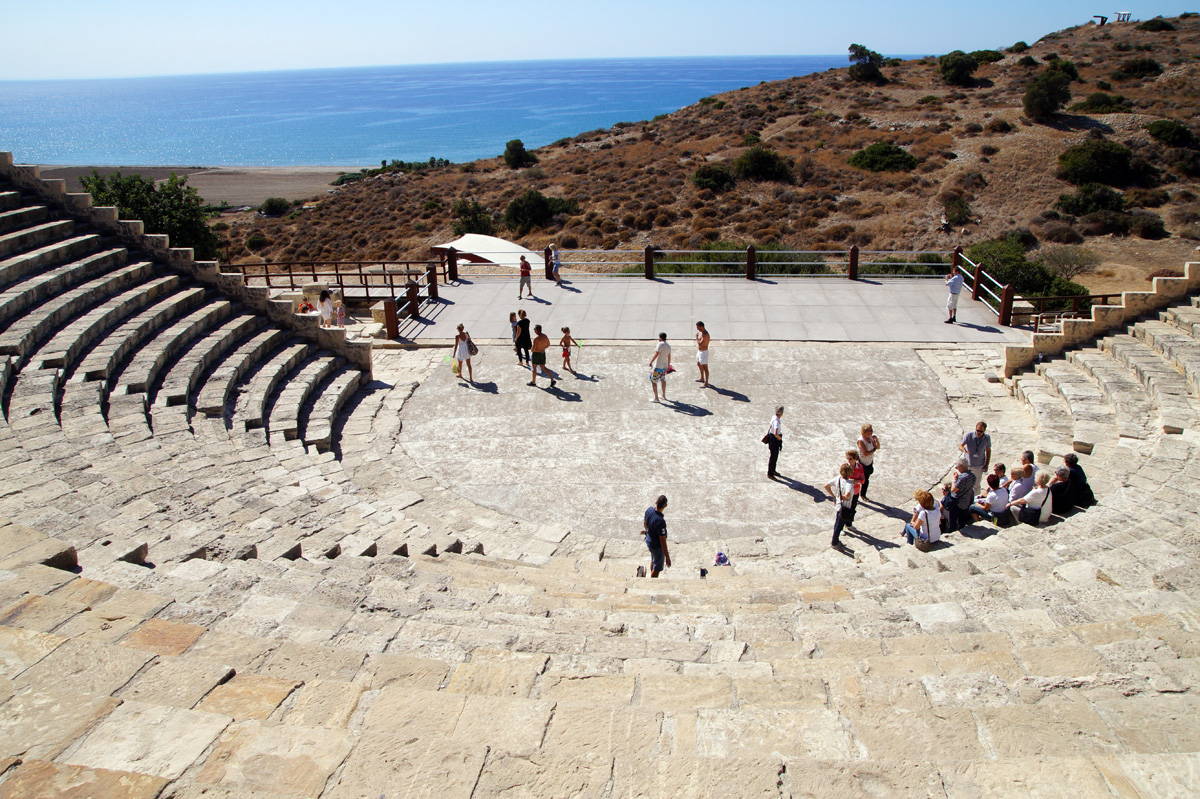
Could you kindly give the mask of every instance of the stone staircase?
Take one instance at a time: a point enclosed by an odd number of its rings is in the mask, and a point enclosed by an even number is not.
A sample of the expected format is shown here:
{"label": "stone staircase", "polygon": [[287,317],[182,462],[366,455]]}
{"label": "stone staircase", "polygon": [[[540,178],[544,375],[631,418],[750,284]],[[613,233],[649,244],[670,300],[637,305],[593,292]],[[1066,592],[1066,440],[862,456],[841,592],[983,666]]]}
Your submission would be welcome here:
{"label": "stone staircase", "polygon": [[[86,248],[24,238],[0,264],[5,349],[0,379],[0,796],[244,797],[511,796],[1192,796],[1200,787],[1197,681],[1200,676],[1200,618],[1196,607],[1200,482],[1195,382],[1187,383],[1189,305],[1146,323],[1002,384],[987,384],[944,347],[947,368],[935,370],[961,415],[1001,411],[1024,421],[1043,461],[1080,451],[1102,503],[1041,528],[972,526],[929,554],[894,545],[894,518],[863,519],[880,544],[857,547],[852,559],[824,548],[735,560],[736,567],[636,580],[640,547],[518,521],[469,503],[433,481],[396,446],[404,402],[429,369],[430,355],[383,354],[375,376],[218,289],[74,222],[55,233]],[[113,251],[106,265],[39,290],[72,263]],[[0,210],[37,206],[34,198],[0,182]],[[66,294],[130,267],[137,277],[95,293]],[[679,543],[677,559],[711,562],[708,545]]]}

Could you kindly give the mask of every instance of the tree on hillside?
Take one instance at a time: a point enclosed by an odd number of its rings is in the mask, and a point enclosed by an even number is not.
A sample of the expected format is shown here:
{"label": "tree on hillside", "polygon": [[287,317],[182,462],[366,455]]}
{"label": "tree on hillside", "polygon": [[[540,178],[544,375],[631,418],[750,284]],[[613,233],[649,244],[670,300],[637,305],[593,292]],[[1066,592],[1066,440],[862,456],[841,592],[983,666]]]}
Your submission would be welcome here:
{"label": "tree on hillside", "polygon": [[455,234],[459,236],[470,234],[493,235],[495,231],[495,225],[492,211],[475,200],[464,199],[457,199],[451,206],[451,211],[455,218],[452,227]]}
{"label": "tree on hillside", "polygon": [[952,85],[967,87],[972,85],[972,76],[979,65],[975,58],[961,50],[957,50],[942,56],[938,59],[939,69],[943,80]]}
{"label": "tree on hillside", "polygon": [[526,150],[523,142],[519,139],[515,139],[507,142],[503,157],[506,164],[513,169],[518,169],[534,165],[539,162],[537,157]]}
{"label": "tree on hillside", "polygon": [[772,150],[761,145],[755,145],[744,152],[734,161],[733,168],[736,175],[741,178],[756,181],[774,181],[788,183],[792,182],[793,178],[788,159]]}
{"label": "tree on hillside", "polygon": [[84,189],[92,195],[94,206],[116,206],[121,219],[141,219],[146,234],[167,234],[172,247],[192,248],[197,260],[211,260],[217,258],[219,241],[217,234],[209,228],[203,202],[195,189],[186,185],[187,178],[173,173],[161,184],[137,174],[124,176],[118,171],[106,177],[93,170],[91,176],[81,176],[80,181]]}
{"label": "tree on hillside", "polygon": [[578,205],[575,201],[554,197],[549,197],[534,189],[530,189],[509,204],[504,213],[503,220],[506,227],[520,235],[524,235],[533,229],[545,227],[551,223],[556,215],[577,213]]}
{"label": "tree on hillside", "polygon": [[883,63],[883,57],[878,53],[858,44],[853,44],[848,48],[849,54],[849,59],[852,63],[848,70],[849,76],[852,80],[867,83],[885,83],[886,81],[881,71],[881,67]]}
{"label": "tree on hillside", "polygon": [[1051,117],[1071,99],[1070,87],[1071,79],[1065,72],[1054,70],[1047,70],[1032,78],[1027,84],[1023,100],[1023,104],[1026,115],[1036,121],[1043,121]]}

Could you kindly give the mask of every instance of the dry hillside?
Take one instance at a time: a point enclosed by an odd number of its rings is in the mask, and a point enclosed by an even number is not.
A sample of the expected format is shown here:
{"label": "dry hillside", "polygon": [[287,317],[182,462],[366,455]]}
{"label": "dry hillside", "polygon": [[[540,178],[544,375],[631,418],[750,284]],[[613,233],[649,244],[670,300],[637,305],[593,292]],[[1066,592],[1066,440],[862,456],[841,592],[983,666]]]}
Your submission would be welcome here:
{"label": "dry hillside", "polygon": [[[430,245],[454,238],[452,204],[459,199],[476,200],[496,214],[498,233],[538,250],[553,240],[568,248],[694,248],[708,241],[777,242],[790,249],[844,249],[854,243],[867,250],[947,249],[980,241],[1014,228],[1028,228],[1043,241],[1072,242],[1079,233],[1102,259],[1102,268],[1086,282],[1094,289],[1137,282],[1154,269],[1177,268],[1194,253],[1200,222],[1200,156],[1156,141],[1146,130],[1147,123],[1167,117],[1191,126],[1200,115],[1200,15],[1168,20],[1177,31],[1138,31],[1136,22],[1098,27],[1092,23],[1048,35],[1025,49],[998,42],[1003,59],[978,66],[971,87],[948,86],[935,58],[885,64],[883,84],[855,82],[844,68],[720,94],[660,118],[588,132],[533,151],[540,162],[530,168],[510,169],[500,157],[413,173],[389,172],[345,185],[280,218],[247,213],[225,219],[221,232],[228,261],[423,259]],[[1060,152],[1097,135],[1129,147],[1143,175],[1123,186],[1126,204],[1160,216],[1170,236],[1156,240],[1097,233],[1095,225],[1051,211],[1058,197],[1076,188],[1055,175]],[[1099,114],[1065,110],[1041,124],[1027,119],[1021,105],[1027,82],[1055,58],[1072,62],[1080,79],[1069,84],[1073,105],[1100,91],[1123,96],[1131,112]],[[790,160],[791,182],[741,180],[721,193],[695,187],[691,176],[706,162],[729,166],[756,141]],[[530,189],[578,203],[578,209],[524,235],[504,230],[499,218],[508,203]],[[912,171],[872,172],[848,166],[848,157],[875,141],[899,145],[918,159]],[[1135,79],[1120,74],[1131,59],[1153,59],[1163,71],[1158,75]],[[947,232],[939,227],[948,202],[970,218]],[[257,231],[254,250],[245,241]]]}

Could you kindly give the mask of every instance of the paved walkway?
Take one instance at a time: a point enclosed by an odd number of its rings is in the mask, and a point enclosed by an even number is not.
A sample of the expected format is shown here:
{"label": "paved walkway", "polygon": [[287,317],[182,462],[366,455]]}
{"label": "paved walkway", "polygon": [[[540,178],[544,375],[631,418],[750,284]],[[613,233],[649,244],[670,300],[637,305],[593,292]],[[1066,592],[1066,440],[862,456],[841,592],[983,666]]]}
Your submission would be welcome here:
{"label": "paved walkway", "polygon": [[618,341],[651,340],[664,331],[671,339],[691,338],[696,320],[703,320],[716,340],[761,341],[862,341],[885,342],[1027,343],[1027,332],[1001,327],[987,307],[964,294],[960,303],[958,326],[944,324],[946,291],[941,279],[863,279],[856,282],[838,278],[774,278],[752,281],[741,278],[662,278],[650,281],[640,277],[604,277],[574,278],[562,289],[540,277],[534,277],[535,299],[517,300],[517,277],[509,278],[472,277],[441,289],[440,302],[426,307],[423,318],[401,324],[401,336],[411,340],[451,339],[458,323],[463,323],[477,340],[509,338],[508,313],[522,308],[554,338],[562,326],[570,326],[576,338]]}

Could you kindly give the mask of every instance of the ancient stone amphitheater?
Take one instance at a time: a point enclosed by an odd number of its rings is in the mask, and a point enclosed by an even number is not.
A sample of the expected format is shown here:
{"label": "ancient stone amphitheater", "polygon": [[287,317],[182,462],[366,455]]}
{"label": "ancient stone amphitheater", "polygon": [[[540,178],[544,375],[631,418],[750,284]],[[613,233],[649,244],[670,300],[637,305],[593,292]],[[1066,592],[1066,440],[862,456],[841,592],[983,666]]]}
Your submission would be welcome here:
{"label": "ancient stone amphitheater", "polygon": [[[734,568],[672,571],[656,582],[632,576],[643,557],[635,537],[623,542],[576,526],[524,520],[472,501],[408,456],[401,431],[406,400],[426,387],[441,352],[377,352],[291,314],[287,304],[156,238],[0,153],[0,352],[3,356],[0,456],[0,797],[952,797],[1162,797],[1200,794],[1200,582],[1195,571],[1200,550],[1200,351],[1199,264],[1157,287],[1176,302],[1016,375],[999,348],[913,347],[912,362],[955,420],[954,436],[981,414],[1004,432],[1003,459],[1033,447],[1044,462],[1076,449],[1100,496],[1100,505],[1039,528],[968,531],[928,555],[894,545],[895,518],[864,521],[888,546],[857,546],[853,559],[827,549],[824,519],[819,535],[723,538]],[[678,543],[675,560],[708,565],[714,540]]]}

